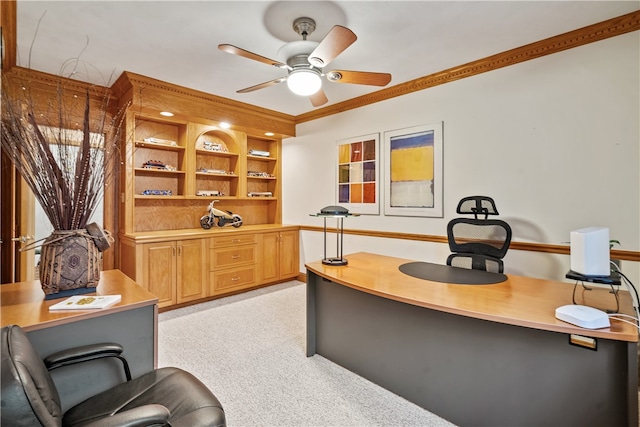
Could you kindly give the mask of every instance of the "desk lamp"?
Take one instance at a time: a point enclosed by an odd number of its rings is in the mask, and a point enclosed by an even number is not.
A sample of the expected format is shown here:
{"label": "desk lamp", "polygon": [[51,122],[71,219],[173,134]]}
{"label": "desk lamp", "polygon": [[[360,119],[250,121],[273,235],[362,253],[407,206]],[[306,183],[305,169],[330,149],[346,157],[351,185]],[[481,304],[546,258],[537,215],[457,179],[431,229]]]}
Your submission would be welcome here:
{"label": "desk lamp", "polygon": [[[324,249],[322,263],[327,265],[340,266],[348,265],[348,260],[343,257],[343,221],[345,217],[354,216],[359,216],[350,213],[346,208],[339,206],[326,206],[318,213],[309,215],[324,218]],[[327,258],[327,218],[337,218],[336,235],[336,257]]]}

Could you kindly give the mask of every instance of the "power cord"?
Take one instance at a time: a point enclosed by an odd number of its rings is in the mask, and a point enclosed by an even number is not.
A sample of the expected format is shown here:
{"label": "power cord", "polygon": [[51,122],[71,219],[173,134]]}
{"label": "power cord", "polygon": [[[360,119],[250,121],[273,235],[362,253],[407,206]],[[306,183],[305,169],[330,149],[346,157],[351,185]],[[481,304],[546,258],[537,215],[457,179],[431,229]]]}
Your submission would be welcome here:
{"label": "power cord", "polygon": [[[614,319],[621,322],[627,323],[632,325],[638,329],[640,335],[640,326],[638,323],[638,318],[632,316],[619,313],[613,313],[608,315],[611,319]],[[622,318],[620,317],[627,317],[634,320],[633,322]]]}
{"label": "power cord", "polygon": [[[631,316],[618,313],[608,315],[622,322],[633,324],[638,329],[640,334],[640,326],[638,323],[640,320],[640,313],[639,304],[640,298],[638,294],[638,290],[631,281],[621,270],[618,265],[613,262],[610,262],[615,271],[620,275],[623,280],[622,281],[627,287],[631,295],[632,303],[636,317]],[[619,317],[628,317],[634,319],[635,323],[630,321],[618,318]]]}

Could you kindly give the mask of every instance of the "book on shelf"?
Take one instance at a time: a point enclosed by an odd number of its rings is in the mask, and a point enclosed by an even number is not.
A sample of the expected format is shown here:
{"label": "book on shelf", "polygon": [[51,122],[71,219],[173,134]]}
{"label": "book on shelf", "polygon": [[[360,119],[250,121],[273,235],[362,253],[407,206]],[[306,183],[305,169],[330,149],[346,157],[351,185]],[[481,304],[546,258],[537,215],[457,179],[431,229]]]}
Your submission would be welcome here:
{"label": "book on shelf", "polygon": [[59,302],[49,307],[49,311],[70,310],[86,310],[101,309],[109,307],[121,301],[121,295],[100,295],[94,296],[80,295],[76,295]]}

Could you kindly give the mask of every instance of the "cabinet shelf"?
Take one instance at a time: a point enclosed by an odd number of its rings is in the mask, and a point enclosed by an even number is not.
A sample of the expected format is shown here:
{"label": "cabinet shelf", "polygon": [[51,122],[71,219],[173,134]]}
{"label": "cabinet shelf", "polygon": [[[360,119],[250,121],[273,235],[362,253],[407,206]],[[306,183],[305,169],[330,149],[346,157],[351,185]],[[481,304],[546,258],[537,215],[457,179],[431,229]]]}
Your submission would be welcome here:
{"label": "cabinet shelf", "polygon": [[166,176],[173,175],[184,175],[185,173],[184,171],[176,170],[164,170],[160,169],[140,168],[134,168],[136,175],[156,175],[160,176],[162,175]]}
{"label": "cabinet shelf", "polygon": [[147,142],[141,141],[136,141],[135,144],[136,147],[145,148],[150,148],[160,150],[171,151],[182,152],[186,149],[181,146],[175,146],[158,143]]}
{"label": "cabinet shelf", "polygon": [[210,199],[223,200],[234,200],[238,199],[237,197],[233,196],[223,195],[225,196],[204,196],[191,195],[187,196],[183,196],[184,199],[191,200],[200,200],[207,201],[207,203]]}
{"label": "cabinet shelf", "polygon": [[236,175],[227,174],[223,174],[204,172],[196,172],[197,177],[198,176],[208,177],[225,178],[232,179],[236,179],[239,177]]}
{"label": "cabinet shelf", "polygon": [[267,162],[275,162],[277,159],[273,157],[268,157],[251,155],[247,155],[247,159],[252,160]]}
{"label": "cabinet shelf", "polygon": [[271,180],[275,180],[278,178],[274,177],[269,177],[257,176],[253,176],[249,175],[248,177],[247,175],[247,179],[254,180],[267,180],[267,181]]}
{"label": "cabinet shelf", "polygon": [[221,151],[213,151],[207,150],[197,149],[195,150],[197,155],[215,156],[224,157],[238,157],[237,153]]}
{"label": "cabinet shelf", "polygon": [[158,200],[184,200],[186,196],[176,195],[169,196],[155,195],[147,195],[137,194],[133,196],[137,200],[152,200],[150,199]]}

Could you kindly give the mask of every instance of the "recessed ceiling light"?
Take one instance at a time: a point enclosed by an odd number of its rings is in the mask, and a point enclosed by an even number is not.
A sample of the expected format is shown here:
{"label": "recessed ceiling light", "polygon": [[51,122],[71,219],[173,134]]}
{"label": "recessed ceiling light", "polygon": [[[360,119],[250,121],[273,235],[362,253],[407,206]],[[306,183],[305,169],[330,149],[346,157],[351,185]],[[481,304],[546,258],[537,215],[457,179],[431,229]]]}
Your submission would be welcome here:
{"label": "recessed ceiling light", "polygon": [[160,112],[160,115],[168,117],[170,117],[174,116],[174,114],[168,111],[164,111]]}
{"label": "recessed ceiling light", "polygon": [[229,123],[225,122],[221,122],[220,125],[220,127],[226,129],[228,129],[232,126]]}
{"label": "recessed ceiling light", "polygon": [[265,132],[265,134],[263,135],[268,136],[274,136],[274,133],[272,132]]}

